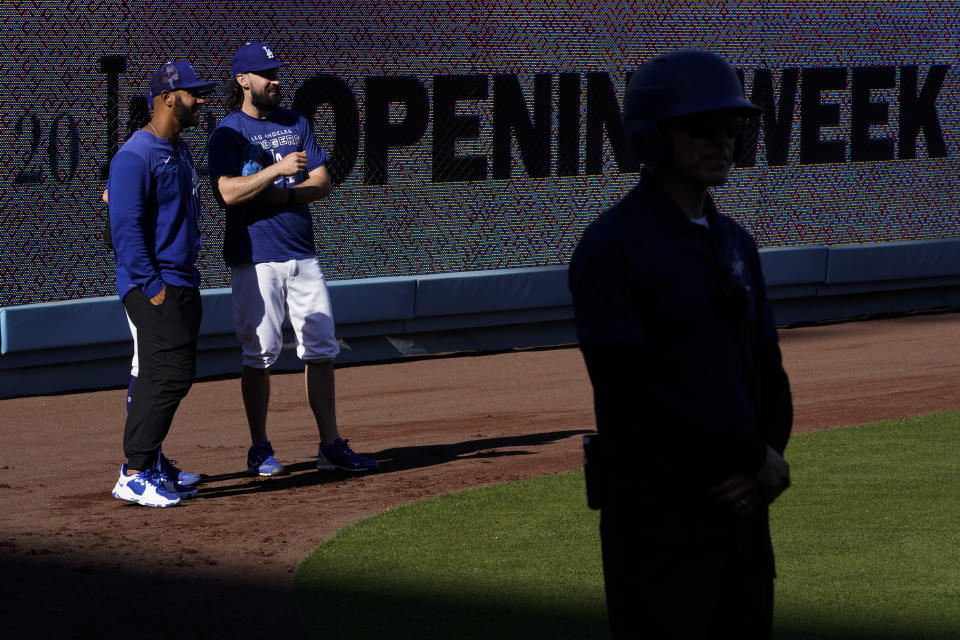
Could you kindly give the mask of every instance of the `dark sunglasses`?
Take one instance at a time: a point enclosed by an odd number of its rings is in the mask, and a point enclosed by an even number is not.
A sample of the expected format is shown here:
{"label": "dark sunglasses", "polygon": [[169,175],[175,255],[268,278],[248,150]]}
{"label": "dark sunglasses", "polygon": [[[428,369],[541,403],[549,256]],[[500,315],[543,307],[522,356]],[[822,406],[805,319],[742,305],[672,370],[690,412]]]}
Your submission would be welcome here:
{"label": "dark sunglasses", "polygon": [[723,135],[729,138],[738,138],[743,132],[747,123],[743,117],[715,115],[710,116],[696,115],[688,117],[683,117],[673,120],[669,123],[677,129],[683,131],[696,138],[707,139]]}
{"label": "dark sunglasses", "polygon": [[274,81],[278,80],[278,68],[265,69],[267,70],[251,71],[247,73],[261,77],[270,81]]}
{"label": "dark sunglasses", "polygon": [[172,90],[173,91],[165,90],[161,93],[172,93],[176,91],[181,91],[190,95],[195,98],[202,98],[206,99],[214,93],[216,89],[184,88]]}

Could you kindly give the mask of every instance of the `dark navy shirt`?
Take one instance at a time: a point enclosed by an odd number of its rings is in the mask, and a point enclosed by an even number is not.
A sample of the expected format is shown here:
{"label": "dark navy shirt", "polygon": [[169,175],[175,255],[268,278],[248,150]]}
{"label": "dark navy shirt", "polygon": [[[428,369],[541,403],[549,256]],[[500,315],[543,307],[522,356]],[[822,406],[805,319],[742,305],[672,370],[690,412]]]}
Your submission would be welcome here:
{"label": "dark navy shirt", "polygon": [[707,472],[703,482],[714,482],[738,471],[751,471],[761,464],[766,453],[767,425],[757,425],[757,353],[776,347],[777,335],[763,280],[756,244],[750,235],[735,222],[717,212],[708,196],[705,228],[689,220],[646,172],[637,187],[587,227],[572,257],[569,278],[574,301],[576,329],[594,384],[598,430],[618,433],[618,445],[667,467],[685,458]]}
{"label": "dark navy shirt", "polygon": [[[305,180],[306,174],[328,162],[328,154],[317,146],[310,124],[304,116],[291,110],[276,107],[266,119],[256,119],[237,109],[225,116],[213,133],[208,144],[209,173],[214,185],[220,176],[244,176],[256,173],[292,152],[305,151],[307,155],[307,173],[278,177],[273,184],[277,188],[289,188]],[[265,204],[256,199],[250,202],[227,208],[223,257],[228,265],[298,259],[316,255],[311,214],[308,204],[281,205]]]}
{"label": "dark navy shirt", "polygon": [[166,284],[178,286],[199,287],[200,275],[195,265],[201,244],[199,221],[198,179],[187,143],[182,138],[176,146],[169,139],[156,137],[148,132],[141,130],[134,133],[112,159],[108,183],[108,203],[112,240],[116,254],[116,281],[118,294],[122,300],[131,289],[139,287],[149,299],[158,294]]}

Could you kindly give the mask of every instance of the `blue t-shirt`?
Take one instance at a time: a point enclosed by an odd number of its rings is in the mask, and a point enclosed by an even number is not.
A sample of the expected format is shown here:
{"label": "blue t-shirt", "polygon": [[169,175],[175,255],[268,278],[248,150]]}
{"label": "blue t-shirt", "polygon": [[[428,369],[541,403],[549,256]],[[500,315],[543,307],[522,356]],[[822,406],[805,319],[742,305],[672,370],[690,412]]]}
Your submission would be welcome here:
{"label": "blue t-shirt", "polygon": [[108,184],[108,203],[112,240],[116,254],[116,281],[118,294],[122,300],[130,290],[138,287],[150,298],[158,294],[165,284],[180,286],[199,287],[200,275],[195,264],[201,244],[199,221],[198,179],[187,143],[182,138],[175,147],[168,138],[159,138],[143,130],[134,133],[111,160]]}
{"label": "blue t-shirt", "polygon": [[[214,185],[220,176],[244,176],[256,173],[292,152],[305,151],[307,155],[307,172],[291,176],[279,176],[273,184],[278,188],[289,188],[305,180],[309,172],[325,164],[329,155],[317,146],[309,121],[297,112],[277,107],[263,120],[255,118],[237,109],[224,117],[211,136],[208,146],[209,175]],[[290,260],[316,255],[310,210],[308,204],[267,204],[258,199],[227,208],[223,253],[227,265]]]}

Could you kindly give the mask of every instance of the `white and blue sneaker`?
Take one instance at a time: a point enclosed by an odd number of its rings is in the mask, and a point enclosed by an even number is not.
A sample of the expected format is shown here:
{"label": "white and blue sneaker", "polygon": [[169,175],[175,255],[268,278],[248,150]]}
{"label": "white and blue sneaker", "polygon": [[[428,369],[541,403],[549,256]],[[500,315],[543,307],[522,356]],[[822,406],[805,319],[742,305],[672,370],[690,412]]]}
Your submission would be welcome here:
{"label": "white and blue sneaker", "polygon": [[348,441],[338,437],[334,442],[329,445],[320,444],[318,448],[317,465],[317,470],[333,470],[337,469],[360,472],[377,470],[379,466],[376,460],[358,454],[349,447]]}
{"label": "white and blue sneaker", "polygon": [[119,499],[151,507],[166,507],[178,505],[181,501],[181,497],[176,493],[168,491],[164,483],[165,478],[153,468],[143,470],[133,475],[127,475],[125,463],[120,468],[118,480],[112,492],[113,496]]}
{"label": "white and blue sneaker", "polygon": [[201,479],[201,474],[186,472],[181,470],[175,466],[175,462],[165,457],[161,450],[158,455],[158,464],[157,469],[170,479],[175,480],[179,485],[191,486],[197,484]]}
{"label": "white and blue sneaker", "polygon": [[278,462],[274,456],[274,452],[269,441],[265,441],[254,444],[248,451],[247,466],[248,474],[264,477],[275,476],[285,474],[286,470],[282,464]]}

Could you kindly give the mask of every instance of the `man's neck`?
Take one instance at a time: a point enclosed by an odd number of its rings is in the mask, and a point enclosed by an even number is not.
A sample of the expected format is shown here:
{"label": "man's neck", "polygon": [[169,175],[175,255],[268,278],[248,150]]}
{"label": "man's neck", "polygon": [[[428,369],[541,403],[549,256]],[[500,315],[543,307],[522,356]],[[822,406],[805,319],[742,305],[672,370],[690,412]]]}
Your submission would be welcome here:
{"label": "man's neck", "polygon": [[686,216],[690,219],[702,218],[705,214],[705,210],[707,191],[707,186],[693,182],[683,177],[673,173],[660,171],[653,174],[656,181]]}
{"label": "man's neck", "polygon": [[178,144],[182,130],[179,123],[175,118],[165,118],[156,116],[143,128],[159,138],[165,138],[170,140],[174,144]]}
{"label": "man's neck", "polygon": [[256,119],[264,120],[268,118],[272,110],[263,111],[254,106],[250,100],[245,100],[241,106],[241,110],[247,115]]}

